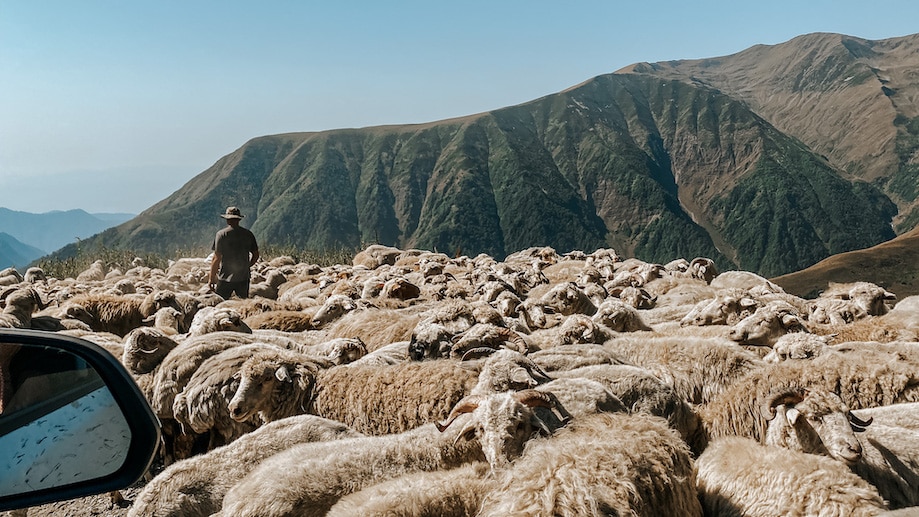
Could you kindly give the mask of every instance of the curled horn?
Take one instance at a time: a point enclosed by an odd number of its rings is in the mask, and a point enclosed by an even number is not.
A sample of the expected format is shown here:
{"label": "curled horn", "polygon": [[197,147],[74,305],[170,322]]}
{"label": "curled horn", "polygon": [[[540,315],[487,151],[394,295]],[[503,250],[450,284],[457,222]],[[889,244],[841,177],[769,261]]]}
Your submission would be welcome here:
{"label": "curled horn", "polygon": [[761,409],[762,416],[767,420],[772,420],[776,415],[775,407],[779,405],[788,404],[797,404],[804,400],[808,393],[805,389],[796,388],[781,392],[771,396],[762,404]]}
{"label": "curled horn", "polygon": [[473,360],[488,356],[489,356],[498,350],[493,348],[487,347],[477,347],[469,350],[464,353],[462,357],[462,361]]}
{"label": "curled horn", "polygon": [[[544,407],[554,411],[560,419],[562,423],[566,423],[570,420],[571,416],[562,406],[554,394],[547,392],[543,392],[533,389],[528,389],[514,393],[514,397],[523,404],[529,407]],[[534,414],[533,417],[534,422],[545,435],[551,435],[552,433],[547,424],[538,415]]]}
{"label": "curled horn", "polygon": [[443,422],[436,423],[437,428],[440,432],[444,432],[461,414],[469,413],[475,410],[483,398],[482,396],[470,396],[461,400],[451,411],[447,419]]}
{"label": "curled horn", "polygon": [[856,416],[853,412],[849,411],[848,414],[848,418],[853,428],[856,432],[863,432],[873,421],[873,417],[869,417],[867,420],[863,420]]}
{"label": "curled horn", "polygon": [[518,352],[525,354],[529,351],[526,342],[520,334],[508,328],[500,327],[499,330],[499,336],[506,341],[514,344]]}

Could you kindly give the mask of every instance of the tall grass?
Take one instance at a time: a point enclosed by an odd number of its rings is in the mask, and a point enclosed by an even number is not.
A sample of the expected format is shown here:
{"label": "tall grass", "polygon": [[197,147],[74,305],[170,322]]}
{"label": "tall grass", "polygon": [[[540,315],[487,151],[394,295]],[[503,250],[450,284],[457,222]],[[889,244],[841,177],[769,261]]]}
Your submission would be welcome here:
{"label": "tall grass", "polygon": [[[135,259],[140,258],[144,266],[166,270],[171,262],[183,258],[205,258],[212,252],[209,248],[205,248],[177,250],[168,254],[135,251],[109,248],[101,246],[85,247],[78,244],[76,255],[62,259],[51,256],[42,257],[30,265],[42,268],[47,276],[61,279],[74,278],[96,261],[100,260],[105,264],[107,269],[119,269],[124,272],[135,266]],[[358,250],[344,249],[319,250],[299,249],[292,246],[280,246],[268,245],[260,248],[261,260],[268,261],[279,256],[291,256],[295,262],[314,264],[324,267],[336,264],[350,264]]]}

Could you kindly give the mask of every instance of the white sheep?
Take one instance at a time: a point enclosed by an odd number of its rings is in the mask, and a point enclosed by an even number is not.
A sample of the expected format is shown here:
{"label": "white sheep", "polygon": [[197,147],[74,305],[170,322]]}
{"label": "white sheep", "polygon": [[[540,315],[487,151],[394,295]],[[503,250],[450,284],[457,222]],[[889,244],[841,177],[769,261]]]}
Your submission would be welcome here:
{"label": "white sheep", "polygon": [[483,500],[479,517],[517,515],[592,516],[615,515],[663,515],[702,516],[702,509],[696,494],[690,453],[686,445],[662,418],[640,414],[601,413],[574,419],[550,438],[531,440],[520,458],[508,469],[501,474],[495,487]]}
{"label": "white sheep", "polygon": [[229,444],[212,450],[204,454],[180,461],[169,466],[145,486],[137,496],[127,515],[131,517],[205,517],[219,511],[224,496],[229,489],[263,460],[296,444],[327,441],[359,437],[359,433],[338,422],[311,415],[299,415],[269,423]]}
{"label": "white sheep", "polygon": [[431,423],[399,434],[342,440],[333,443],[296,445],[265,460],[228,492],[223,500],[222,515],[244,517],[257,515],[267,517],[288,515],[323,516],[342,496],[408,473],[454,468],[470,462],[488,460],[492,468],[502,468],[522,450],[524,443],[535,430],[546,426],[533,414],[532,405],[551,405],[551,400],[544,394],[528,390],[467,398],[457,404],[446,421],[440,424]]}
{"label": "white sheep", "polygon": [[841,516],[859,517],[874,516],[888,509],[875,488],[853,473],[843,464],[831,459],[773,446],[765,446],[749,438],[726,436],[712,442],[695,462],[697,482],[701,499],[706,515],[764,517],[784,515]]}

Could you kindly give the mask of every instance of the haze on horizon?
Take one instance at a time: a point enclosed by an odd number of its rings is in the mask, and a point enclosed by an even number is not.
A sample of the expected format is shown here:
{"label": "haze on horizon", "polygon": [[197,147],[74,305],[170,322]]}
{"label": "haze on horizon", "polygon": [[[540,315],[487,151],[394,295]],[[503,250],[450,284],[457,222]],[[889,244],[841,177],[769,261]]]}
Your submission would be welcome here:
{"label": "haze on horizon", "polygon": [[776,44],[811,32],[834,32],[867,39],[886,39],[916,32],[919,2],[904,0],[875,4],[852,0],[781,1],[751,6],[727,1],[628,3],[591,0],[563,5],[545,0],[492,2],[476,0],[450,5],[433,2],[316,2],[168,1],[139,3],[96,0],[31,2],[19,0],[0,2],[0,207],[36,213],[79,208],[91,213],[112,212],[141,213],[253,137],[271,134],[390,124],[421,123],[482,112],[533,100],[636,62],[716,57],[731,54],[758,44]]}

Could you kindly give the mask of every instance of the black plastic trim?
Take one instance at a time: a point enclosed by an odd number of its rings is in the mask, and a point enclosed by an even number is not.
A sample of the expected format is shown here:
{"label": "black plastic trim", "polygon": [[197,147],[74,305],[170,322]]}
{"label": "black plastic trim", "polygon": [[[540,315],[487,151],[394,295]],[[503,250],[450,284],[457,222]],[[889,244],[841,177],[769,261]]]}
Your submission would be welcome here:
{"label": "black plastic trim", "polygon": [[125,488],[140,479],[150,467],[160,441],[160,423],[133,379],[120,362],[102,347],[80,338],[43,331],[19,329],[0,329],[0,344],[17,344],[48,347],[72,353],[81,358],[94,368],[111,393],[124,415],[131,431],[131,443],[123,466],[116,472],[97,479],[84,481],[60,487],[55,487],[24,494],[0,497],[0,511],[28,507],[55,501],[71,499]]}

